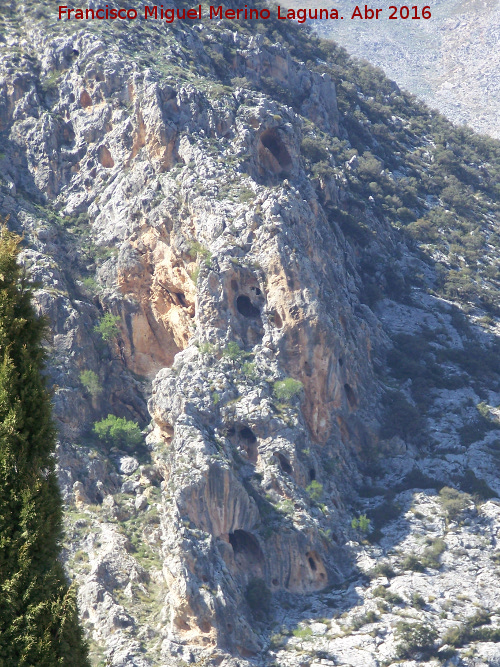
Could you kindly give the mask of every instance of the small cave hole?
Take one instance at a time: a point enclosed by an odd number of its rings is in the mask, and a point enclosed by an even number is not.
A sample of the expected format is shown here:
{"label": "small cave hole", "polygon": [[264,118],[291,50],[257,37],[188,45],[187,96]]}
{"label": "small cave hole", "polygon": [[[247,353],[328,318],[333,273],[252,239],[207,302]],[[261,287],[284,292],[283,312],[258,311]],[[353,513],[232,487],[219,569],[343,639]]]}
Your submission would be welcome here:
{"label": "small cave hole", "polygon": [[316,478],[316,472],[312,467],[309,472],[310,481],[314,481]]}
{"label": "small cave hole", "polygon": [[264,567],[264,557],[257,539],[251,533],[237,528],[233,533],[229,533],[229,541],[233,549],[235,561],[239,569],[255,576],[262,576]]}
{"label": "small cave hole", "polygon": [[186,296],[182,293],[177,293],[176,291],[175,296],[177,297],[178,301],[181,306],[186,307],[187,305],[185,297]]}
{"label": "small cave hole", "polygon": [[256,436],[254,434],[251,429],[247,427],[243,427],[240,431],[240,437],[247,441],[251,443],[255,443],[257,440]]}
{"label": "small cave hole", "polygon": [[253,464],[256,464],[258,460],[258,453],[257,438],[250,428],[246,426],[238,426],[236,431],[233,427],[228,433],[232,438],[236,435],[236,439],[232,441],[239,447],[240,450],[245,452],[249,462]]}
{"label": "small cave hole", "polygon": [[284,143],[275,129],[268,129],[262,133],[260,139],[263,146],[268,149],[277,162],[282,171],[290,170],[292,166],[292,160],[288,151]]}
{"label": "small cave hole", "polygon": [[233,628],[232,624],[228,623],[227,624],[227,630],[230,632],[232,632]]}
{"label": "small cave hole", "polygon": [[86,108],[92,105],[92,100],[89,94],[86,90],[83,90],[80,95],[80,103],[83,108]]}
{"label": "small cave hole", "polygon": [[78,56],[79,54],[79,50],[75,49],[73,49],[72,52],[73,56]]}
{"label": "small cave hole", "polygon": [[104,145],[99,148],[99,154],[98,158],[101,165],[105,168],[112,168],[115,164],[110,152],[108,148]]}
{"label": "small cave hole", "polygon": [[293,470],[291,465],[285,456],[279,452],[274,452],[274,456],[278,459],[280,466],[283,471],[284,472],[288,474],[292,474]]}
{"label": "small cave hole", "polygon": [[280,329],[282,328],[283,324],[282,318],[280,316],[277,312],[274,315],[274,322],[276,327]]}
{"label": "small cave hole", "polygon": [[312,557],[308,557],[308,561],[311,568],[311,570],[316,571],[317,567],[315,562],[313,558]]}
{"label": "small cave hole", "polygon": [[353,408],[357,406],[357,399],[355,394],[353,390],[350,385],[348,383],[344,384],[344,388],[349,405]]}
{"label": "small cave hole", "polygon": [[343,359],[341,356],[338,360],[339,366],[341,366],[342,368],[344,361],[343,363]]}
{"label": "small cave hole", "polygon": [[70,93],[69,97],[68,99],[70,104],[73,104],[75,101],[75,97],[73,93]]}
{"label": "small cave hole", "polygon": [[245,295],[239,295],[236,301],[236,305],[239,313],[248,318],[256,319],[260,317],[260,312],[258,308],[253,305],[249,297]]}
{"label": "small cave hole", "polygon": [[272,578],[272,585],[274,586],[278,586],[279,582],[278,583],[278,579],[274,578],[273,580]]}
{"label": "small cave hole", "polygon": [[312,371],[311,366],[308,361],[305,361],[304,364],[304,370],[307,376],[309,377],[312,375]]}
{"label": "small cave hole", "polygon": [[233,533],[229,533],[229,541],[233,549],[234,553],[246,553],[257,558],[261,556],[261,551],[257,539],[250,533],[240,529],[236,529]]}

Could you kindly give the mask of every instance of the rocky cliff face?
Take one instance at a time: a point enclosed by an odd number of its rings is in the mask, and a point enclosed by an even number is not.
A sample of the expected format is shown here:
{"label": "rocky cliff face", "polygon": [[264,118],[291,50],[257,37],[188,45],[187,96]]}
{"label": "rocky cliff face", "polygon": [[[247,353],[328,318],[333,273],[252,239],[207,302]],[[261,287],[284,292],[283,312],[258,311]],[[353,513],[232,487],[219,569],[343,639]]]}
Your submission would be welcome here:
{"label": "rocky cliff face", "polygon": [[[424,366],[435,365],[438,353],[471,344],[486,352],[494,337],[494,322],[468,330],[452,303],[426,293],[437,281],[434,267],[375,206],[376,188],[360,194],[358,177],[365,170],[380,178],[381,164],[357,150],[351,112],[339,111],[333,70],[321,68],[317,43],[292,26],[286,39],[262,24],[263,34],[212,21],[169,27],[139,22],[125,27],[53,23],[51,10],[38,3],[30,26],[23,22],[25,6],[14,2],[3,20],[0,91],[1,173],[0,208],[10,225],[25,235],[24,263],[40,285],[36,302],[52,323],[49,366],[60,438],[58,469],[67,509],[66,566],[79,583],[81,615],[90,639],[94,664],[122,665],[283,663],[374,664],[396,661],[398,605],[421,592],[428,623],[441,623],[447,592],[464,584],[449,574],[436,583],[433,570],[410,576],[400,554],[425,549],[419,536],[431,531],[452,549],[483,524],[493,546],[499,518],[494,501],[475,511],[470,498],[456,491],[462,504],[453,517],[435,494],[444,484],[461,488],[473,478],[495,496],[500,487],[491,466],[495,430],[466,449],[459,429],[474,419],[479,397],[493,429],[499,379],[493,366],[486,389],[461,357],[452,359],[420,416],[409,379],[397,364],[387,365],[386,352],[401,353],[402,336],[413,336]],[[134,450],[102,445],[91,431],[92,424],[110,413],[137,422],[145,429],[145,445]],[[386,121],[391,150],[423,154],[418,168],[426,169],[428,139],[415,132],[406,116],[391,116]],[[376,588],[388,600],[388,579],[369,585],[363,573],[385,557],[403,595],[384,611],[373,603]],[[371,547],[350,519],[368,512],[376,529]],[[421,213],[435,206],[430,191],[415,193],[412,209]],[[490,177],[484,170],[474,194],[491,203]],[[392,182],[411,176],[406,164],[383,171]],[[469,508],[471,518],[451,536],[447,524]],[[408,105],[395,86],[387,85],[386,104]],[[97,374],[102,392],[82,385],[83,370]],[[105,314],[119,328],[103,340],[99,327]],[[471,565],[447,552],[446,572]],[[471,600],[479,598],[480,581],[470,576]],[[484,558],[484,576],[491,576],[495,564]],[[348,619],[373,614],[356,628]],[[493,204],[484,223],[495,225]],[[407,277],[419,274],[411,291]],[[346,623],[331,620],[346,611]],[[482,600],[490,612],[495,600]]]}

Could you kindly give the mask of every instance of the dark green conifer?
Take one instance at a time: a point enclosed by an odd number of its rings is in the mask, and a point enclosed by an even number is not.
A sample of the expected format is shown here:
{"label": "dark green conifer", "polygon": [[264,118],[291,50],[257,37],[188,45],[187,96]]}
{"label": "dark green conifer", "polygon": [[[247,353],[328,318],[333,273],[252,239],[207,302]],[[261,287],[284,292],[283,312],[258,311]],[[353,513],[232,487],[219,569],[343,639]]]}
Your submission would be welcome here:
{"label": "dark green conifer", "polygon": [[88,667],[87,650],[78,621],[74,587],[69,587],[59,559],[62,530],[62,504],[54,468],[55,432],[52,420],[50,399],[42,373],[45,355],[41,344],[46,328],[46,322],[36,316],[31,302],[32,290],[17,262],[20,238],[3,227],[0,231],[0,667]]}

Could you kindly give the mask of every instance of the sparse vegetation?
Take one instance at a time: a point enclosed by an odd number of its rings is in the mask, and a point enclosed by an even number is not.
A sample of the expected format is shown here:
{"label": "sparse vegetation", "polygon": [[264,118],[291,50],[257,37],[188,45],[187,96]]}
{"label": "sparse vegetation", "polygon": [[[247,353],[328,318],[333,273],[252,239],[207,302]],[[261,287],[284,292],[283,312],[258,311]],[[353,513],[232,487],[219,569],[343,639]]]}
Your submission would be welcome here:
{"label": "sparse vegetation", "polygon": [[80,380],[82,384],[91,396],[93,399],[97,399],[101,394],[103,390],[101,384],[100,384],[98,375],[94,371],[90,370],[85,370],[80,373]]}
{"label": "sparse vegetation", "polygon": [[97,437],[109,446],[121,448],[127,451],[132,451],[143,444],[144,439],[138,424],[132,421],[109,414],[106,418],[94,424],[93,431]]}
{"label": "sparse vegetation", "polygon": [[323,495],[323,485],[316,480],[314,480],[306,487],[306,491],[313,502],[318,502],[322,499]]}
{"label": "sparse vegetation", "polygon": [[233,361],[240,361],[244,355],[244,351],[240,347],[236,341],[230,341],[226,346],[223,351],[223,356]]}
{"label": "sparse vegetation", "polygon": [[452,521],[457,520],[464,510],[472,504],[472,499],[470,495],[449,487],[443,487],[439,493],[439,499],[446,516],[447,520]]}
{"label": "sparse vegetation", "polygon": [[245,592],[245,597],[248,604],[251,609],[257,617],[263,617],[267,615],[270,609],[270,607],[272,596],[271,592],[262,578],[255,578],[255,577],[250,580]]}
{"label": "sparse vegetation", "polygon": [[422,657],[427,658],[431,656],[435,649],[435,644],[438,634],[435,628],[429,625],[422,623],[414,623],[400,622],[397,627],[397,635],[398,641],[397,650],[397,654],[399,658],[411,660]]}
{"label": "sparse vegetation", "polygon": [[99,334],[104,341],[109,342],[114,340],[119,337],[120,331],[118,324],[120,318],[119,316],[115,316],[110,313],[106,313],[99,321],[99,323],[94,327],[94,331]]}
{"label": "sparse vegetation", "polygon": [[189,254],[193,257],[200,258],[207,267],[211,267],[211,262],[212,254],[210,250],[204,246],[200,242],[192,240],[188,242],[189,248]]}
{"label": "sparse vegetation", "polygon": [[276,381],[273,386],[273,391],[275,396],[278,400],[287,402],[302,391],[303,387],[301,382],[292,378],[287,378],[280,381]]}
{"label": "sparse vegetation", "polygon": [[356,517],[351,520],[351,527],[356,530],[362,533],[368,533],[370,530],[370,526],[371,522],[369,518],[365,514],[361,514],[356,519]]}

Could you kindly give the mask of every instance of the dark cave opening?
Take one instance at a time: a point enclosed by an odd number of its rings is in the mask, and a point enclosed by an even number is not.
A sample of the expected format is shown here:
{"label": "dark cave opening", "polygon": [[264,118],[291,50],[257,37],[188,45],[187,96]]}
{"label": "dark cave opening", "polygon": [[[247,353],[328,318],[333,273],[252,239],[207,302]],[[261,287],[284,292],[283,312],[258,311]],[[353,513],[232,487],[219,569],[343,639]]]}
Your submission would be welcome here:
{"label": "dark cave opening", "polygon": [[284,455],[279,452],[274,452],[274,456],[278,459],[280,466],[283,471],[284,472],[288,474],[292,474],[293,470],[291,465],[288,460]]}
{"label": "dark cave opening", "polygon": [[175,295],[177,298],[181,306],[186,307],[187,305],[186,301],[185,296],[184,294],[179,292],[178,294],[176,291]]}
{"label": "dark cave opening", "polygon": [[248,318],[256,319],[260,317],[260,310],[255,306],[253,304],[248,296],[244,295],[237,296],[236,305],[239,313]]}
{"label": "dark cave opening", "polygon": [[249,427],[243,427],[240,431],[239,433],[241,438],[251,443],[255,443],[257,439],[253,432],[252,431]]}
{"label": "dark cave opening", "polygon": [[229,541],[233,549],[235,562],[239,569],[247,575],[251,574],[258,576],[262,576],[264,569],[264,555],[256,538],[251,533],[237,528],[233,533],[229,533]]}
{"label": "dark cave opening", "polygon": [[264,147],[268,149],[280,166],[282,171],[290,170],[292,166],[292,160],[283,142],[275,129],[268,129],[262,133],[260,139]]}
{"label": "dark cave opening", "polygon": [[357,406],[357,399],[355,394],[353,390],[350,385],[348,383],[344,384],[344,388],[349,405],[353,408]]}

